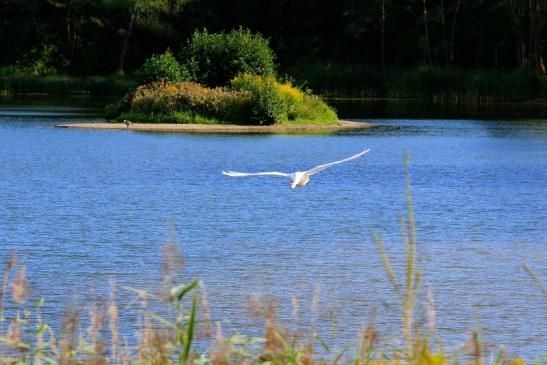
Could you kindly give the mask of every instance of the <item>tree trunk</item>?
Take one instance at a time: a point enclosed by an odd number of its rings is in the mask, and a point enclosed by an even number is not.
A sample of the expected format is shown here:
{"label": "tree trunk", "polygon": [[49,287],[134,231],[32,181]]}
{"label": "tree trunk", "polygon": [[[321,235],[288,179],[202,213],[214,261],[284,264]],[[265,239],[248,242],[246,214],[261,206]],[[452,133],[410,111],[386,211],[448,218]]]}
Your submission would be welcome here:
{"label": "tree trunk", "polygon": [[458,0],[455,7],[454,14],[452,20],[450,38],[449,60],[449,65],[452,65],[454,60],[454,53],[455,37],[455,33],[457,21],[457,16],[461,5],[463,0]]}
{"label": "tree trunk", "polygon": [[385,70],[386,66],[385,45],[385,18],[386,20],[385,13],[385,0],[381,0],[381,64],[382,70],[386,71]]}
{"label": "tree trunk", "polygon": [[76,23],[75,19],[77,12],[73,11],[73,3],[69,0],[66,5],[66,25],[67,47],[68,48],[67,55],[68,63],[71,67],[75,58],[77,46],[77,38],[76,31],[77,33]]}
{"label": "tree trunk", "polygon": [[70,2],[68,2],[66,6],[66,14],[65,18],[66,24],[66,29],[67,45],[69,50],[69,54],[72,54],[72,40],[71,21],[70,6]]}
{"label": "tree trunk", "polygon": [[427,10],[426,0],[423,0],[423,9],[424,23],[425,41],[426,61],[427,65],[431,65],[432,63],[431,53],[429,39],[428,25]]}
{"label": "tree trunk", "polygon": [[529,21],[527,14],[530,12],[526,9],[529,0],[518,0],[514,1],[510,1],[512,13],[514,14],[514,18],[516,26],[515,32],[516,36],[516,57],[517,55],[516,63],[519,67],[523,68],[528,66],[529,64],[527,43],[526,39],[527,27],[526,21]]}
{"label": "tree trunk", "polygon": [[446,26],[445,11],[444,0],[440,0],[441,14],[441,19],[442,35],[443,51],[444,65],[447,66],[449,62],[448,57],[448,47],[446,33]]}
{"label": "tree trunk", "polygon": [[531,25],[532,41],[530,45],[532,52],[532,57],[531,57],[534,69],[540,73],[542,72],[541,67],[542,66],[541,59],[541,32],[542,28],[541,15],[541,0],[534,0],[530,2],[534,3],[531,9]]}
{"label": "tree trunk", "polygon": [[122,46],[120,54],[118,69],[116,73],[122,75],[124,75],[125,60],[127,52],[129,40],[131,36],[136,16],[136,8],[132,8],[130,11],[130,21],[128,27],[128,29],[122,42]]}
{"label": "tree trunk", "polygon": [[519,63],[520,67],[525,67],[529,65],[529,62],[527,49],[524,35],[521,34],[520,38],[519,36],[518,47]]}
{"label": "tree trunk", "polygon": [[528,50],[528,58],[532,68],[536,68],[535,49],[535,18],[534,11],[533,0],[528,0],[529,29]]}

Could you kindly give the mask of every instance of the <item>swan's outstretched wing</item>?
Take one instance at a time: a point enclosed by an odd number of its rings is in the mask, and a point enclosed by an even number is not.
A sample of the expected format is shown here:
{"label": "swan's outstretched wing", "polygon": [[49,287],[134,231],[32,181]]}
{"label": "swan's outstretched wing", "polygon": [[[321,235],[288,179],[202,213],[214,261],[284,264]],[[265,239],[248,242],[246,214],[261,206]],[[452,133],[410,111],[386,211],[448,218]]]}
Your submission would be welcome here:
{"label": "swan's outstretched wing", "polygon": [[226,171],[222,171],[223,176],[224,175],[236,177],[254,176],[261,175],[265,175],[278,176],[287,177],[293,179],[295,174],[291,174],[279,172],[267,172],[247,173],[242,172]]}
{"label": "swan's outstretched wing", "polygon": [[370,151],[368,148],[361,152],[347,158],[341,160],[328,163],[317,166],[307,171],[305,171],[306,174],[311,176],[321,171],[334,165],[352,160],[360,157]]}

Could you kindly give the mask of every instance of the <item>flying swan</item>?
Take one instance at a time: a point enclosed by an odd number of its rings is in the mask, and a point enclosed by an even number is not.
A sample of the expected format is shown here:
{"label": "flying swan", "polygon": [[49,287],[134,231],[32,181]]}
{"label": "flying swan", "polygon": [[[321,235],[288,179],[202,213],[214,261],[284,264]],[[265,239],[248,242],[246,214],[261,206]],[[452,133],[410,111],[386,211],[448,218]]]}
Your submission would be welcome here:
{"label": "flying swan", "polygon": [[273,172],[265,172],[249,173],[229,171],[222,171],[223,175],[238,177],[265,175],[278,176],[287,177],[291,179],[290,189],[293,189],[306,186],[311,176],[317,173],[334,165],[356,159],[369,152],[368,148],[354,155],[341,160],[323,164],[315,167],[306,171],[297,171],[293,173]]}

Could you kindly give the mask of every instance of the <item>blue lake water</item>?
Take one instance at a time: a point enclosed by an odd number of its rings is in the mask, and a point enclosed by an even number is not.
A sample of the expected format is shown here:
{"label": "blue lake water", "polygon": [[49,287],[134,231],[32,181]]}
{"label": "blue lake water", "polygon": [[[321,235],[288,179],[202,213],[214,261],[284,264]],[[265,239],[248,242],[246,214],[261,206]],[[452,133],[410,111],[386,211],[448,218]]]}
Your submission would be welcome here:
{"label": "blue lake water", "polygon": [[[510,354],[530,357],[547,352],[547,301],[521,266],[524,261],[547,283],[547,120],[367,119],[379,127],[334,135],[210,135],[57,129],[55,123],[98,120],[93,109],[63,105],[0,105],[0,263],[15,250],[27,268],[34,294],[45,296],[44,317],[56,318],[68,303],[87,303],[107,297],[109,278],[123,285],[150,289],[160,279],[162,246],[175,238],[187,259],[182,280],[201,277],[207,289],[213,319],[221,322],[225,332],[241,331],[260,334],[262,322],[246,314],[249,297],[274,296],[279,304],[281,320],[294,327],[309,315],[312,294],[320,284],[320,330],[337,323],[337,344],[356,339],[361,326],[374,323],[384,338],[391,339],[400,334],[399,308],[369,233],[370,228],[382,233],[398,274],[403,275],[404,251],[398,219],[405,208],[402,152],[410,152],[410,172],[417,224],[418,253],[424,272],[423,297],[429,286],[435,298],[438,331],[450,349],[467,342],[471,330],[478,328],[487,344],[507,346]],[[274,177],[234,178],[221,175],[221,170],[260,171],[294,171],[349,156],[368,146],[372,151],[361,159],[321,172],[304,189],[290,190],[288,180]],[[293,319],[292,297],[300,299],[301,313]],[[120,289],[119,300],[129,302],[130,294]]]}

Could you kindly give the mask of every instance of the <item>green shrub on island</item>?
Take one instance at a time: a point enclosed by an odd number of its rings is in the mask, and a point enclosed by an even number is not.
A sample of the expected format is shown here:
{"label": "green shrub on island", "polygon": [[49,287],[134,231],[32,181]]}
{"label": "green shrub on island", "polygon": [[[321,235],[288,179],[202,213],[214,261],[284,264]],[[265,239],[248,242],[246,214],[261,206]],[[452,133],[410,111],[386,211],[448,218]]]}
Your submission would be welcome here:
{"label": "green shrub on island", "polygon": [[169,81],[176,82],[187,81],[191,78],[188,73],[180,64],[172,53],[170,49],[167,49],[165,53],[161,54],[155,54],[145,61],[142,67],[138,70],[137,74],[141,83],[147,83],[164,79]]}
{"label": "green shrub on island", "polygon": [[253,34],[249,30],[241,28],[227,33],[210,33],[205,29],[194,33],[180,53],[181,63],[184,69],[188,71],[193,81],[210,87],[226,85],[237,75],[241,73],[248,73],[260,75],[273,75],[275,71],[274,60],[275,56],[266,39],[257,33]]}
{"label": "green shrub on island", "polygon": [[127,95],[124,99],[108,108],[107,117],[123,120],[127,119],[135,122],[208,123],[230,123],[260,125],[270,125],[276,123],[323,124],[335,123],[338,119],[335,112],[319,98],[298,89],[287,83],[280,83],[270,76],[243,74],[232,79],[230,87],[209,88],[193,82],[182,82],[176,83],[165,80],[150,83],[137,87],[134,93]]}
{"label": "green shrub on island", "polygon": [[321,122],[325,123],[337,121],[336,113],[321,100],[317,97],[304,92],[288,83],[280,83],[272,76],[262,76],[247,74],[242,74],[231,80],[231,86],[233,90],[249,92],[251,100],[251,112],[250,119],[256,124],[270,124],[288,122],[299,122],[316,123]]}
{"label": "green shrub on island", "polygon": [[[294,107],[296,96],[294,98],[287,94],[282,92],[279,84],[274,78],[269,76],[263,77],[255,75],[243,74],[232,79],[230,83],[233,90],[243,91],[248,93],[250,97],[251,113],[249,117],[255,124],[265,124],[267,125],[289,120],[289,115],[294,118]],[[300,90],[294,89],[295,94],[301,94]]]}

